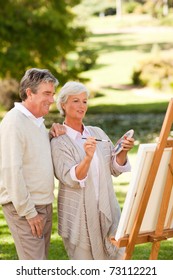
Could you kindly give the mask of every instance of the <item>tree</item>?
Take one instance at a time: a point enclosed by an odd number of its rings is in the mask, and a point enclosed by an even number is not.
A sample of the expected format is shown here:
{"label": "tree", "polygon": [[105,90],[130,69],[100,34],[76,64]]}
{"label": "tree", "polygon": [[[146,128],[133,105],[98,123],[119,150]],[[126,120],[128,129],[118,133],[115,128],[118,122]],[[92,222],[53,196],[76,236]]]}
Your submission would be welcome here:
{"label": "tree", "polygon": [[86,37],[86,31],[84,27],[78,26],[75,22],[76,15],[72,12],[72,7],[80,2],[80,0],[60,0],[62,1],[52,0],[0,0],[1,4],[0,13],[0,77],[4,79],[9,79],[14,78],[19,80],[27,68],[33,67],[48,68],[57,76],[60,81],[64,82],[70,73],[77,76],[81,69],[67,69],[66,60],[68,53],[77,49],[79,42],[83,42]]}
{"label": "tree", "polygon": [[[169,0],[152,0],[152,15],[155,17],[157,17],[159,13],[159,10],[162,10],[162,16],[167,16],[169,11]],[[150,1],[149,0],[146,2],[150,3]]]}

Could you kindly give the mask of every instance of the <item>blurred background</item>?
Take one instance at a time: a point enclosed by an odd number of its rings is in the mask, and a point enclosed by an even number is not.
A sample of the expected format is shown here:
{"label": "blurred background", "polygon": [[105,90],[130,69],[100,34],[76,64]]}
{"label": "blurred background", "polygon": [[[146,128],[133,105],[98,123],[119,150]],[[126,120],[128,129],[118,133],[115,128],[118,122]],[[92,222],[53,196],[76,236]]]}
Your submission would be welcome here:
{"label": "blurred background", "polygon": [[[19,82],[26,70],[32,67],[47,68],[57,77],[60,83],[56,94],[67,80],[77,80],[86,84],[90,91],[89,108],[85,120],[85,124],[100,126],[109,136],[114,143],[128,130],[134,128],[135,146],[130,153],[130,160],[133,168],[135,164],[136,155],[140,143],[156,142],[158,138],[169,100],[173,97],[173,0],[49,0],[0,0],[0,121],[8,110],[12,108],[15,101],[20,101],[18,93]],[[0,208],[0,259],[17,259],[12,240],[5,223]],[[56,201],[54,207],[54,224],[50,259],[67,259],[60,237],[57,238]],[[114,181],[116,193],[122,208],[129,183],[131,174],[124,174]],[[53,122],[63,122],[54,104],[51,108],[50,114],[45,117],[45,122],[48,129]],[[173,251],[167,250],[167,245],[172,247],[173,243],[168,241],[161,249],[160,259],[173,259]],[[142,247],[138,247],[133,259],[147,259],[148,244]],[[55,195],[57,196],[57,181]]]}

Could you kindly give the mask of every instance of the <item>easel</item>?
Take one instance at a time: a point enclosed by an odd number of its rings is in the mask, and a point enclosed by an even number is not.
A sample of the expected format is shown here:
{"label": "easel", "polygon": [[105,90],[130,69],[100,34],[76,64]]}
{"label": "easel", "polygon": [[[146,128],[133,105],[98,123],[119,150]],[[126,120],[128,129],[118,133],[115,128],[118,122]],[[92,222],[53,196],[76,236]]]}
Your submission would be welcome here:
{"label": "easel", "polygon": [[169,238],[173,237],[173,228],[170,228],[171,223],[173,215],[173,208],[172,206],[171,216],[169,221],[166,227],[168,229],[164,229],[164,225],[170,197],[173,184],[173,149],[171,152],[171,156],[164,189],[162,200],[156,227],[154,232],[149,232],[141,234],[139,233],[142,222],[152,189],[157,173],[161,159],[163,154],[164,148],[169,147],[173,148],[173,144],[173,139],[168,138],[170,133],[173,122],[173,97],[169,103],[165,117],[160,134],[159,140],[156,148],[151,166],[150,171],[147,178],[144,190],[139,206],[132,229],[129,235],[119,239],[118,241],[111,237],[111,242],[118,247],[126,247],[126,249],[123,260],[127,260],[131,259],[134,249],[136,244],[140,244],[148,242],[152,242],[152,247],[149,259],[153,260],[157,260],[160,247],[160,242]]}

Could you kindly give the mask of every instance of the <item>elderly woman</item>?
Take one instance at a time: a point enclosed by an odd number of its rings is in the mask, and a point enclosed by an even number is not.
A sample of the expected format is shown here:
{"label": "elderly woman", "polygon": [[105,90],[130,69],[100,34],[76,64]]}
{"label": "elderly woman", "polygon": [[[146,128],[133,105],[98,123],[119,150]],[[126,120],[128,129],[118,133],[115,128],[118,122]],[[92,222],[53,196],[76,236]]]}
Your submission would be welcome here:
{"label": "elderly woman", "polygon": [[[116,157],[114,153],[114,146],[104,131],[98,127],[88,126],[84,126],[83,119],[86,113],[89,94],[88,89],[81,83],[72,81],[66,83],[62,88],[58,95],[57,106],[61,114],[65,117],[64,124],[67,133],[56,138],[52,138],[51,145],[55,175],[59,182],[58,205],[58,231],[63,240],[67,252],[70,259],[75,260],[98,260],[121,259],[124,251],[122,248],[118,249],[110,243],[109,237],[115,234],[118,224],[120,216],[120,208],[113,189],[112,176],[118,176],[123,172],[130,171],[130,165],[127,157],[127,153],[134,145],[134,138],[124,138],[123,145],[123,149]],[[100,139],[107,141],[98,141]]]}

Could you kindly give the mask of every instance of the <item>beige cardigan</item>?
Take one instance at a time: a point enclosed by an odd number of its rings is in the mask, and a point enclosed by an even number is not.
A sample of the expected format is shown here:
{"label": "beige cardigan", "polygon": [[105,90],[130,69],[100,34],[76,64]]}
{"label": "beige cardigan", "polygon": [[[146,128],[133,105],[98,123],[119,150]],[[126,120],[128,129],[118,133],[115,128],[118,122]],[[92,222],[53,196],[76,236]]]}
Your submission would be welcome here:
{"label": "beige cardigan", "polygon": [[[120,208],[115,195],[111,175],[117,176],[121,174],[116,170],[114,170],[113,165],[112,151],[114,147],[112,143],[102,142],[98,142],[97,147],[97,154],[99,158],[100,179],[99,192],[99,201],[97,207],[93,182],[93,181],[89,170],[88,175],[86,182],[86,187],[82,188],[80,187],[79,183],[72,180],[70,174],[70,169],[84,158],[85,153],[68,135],[63,135],[56,138],[54,138],[51,142],[52,155],[54,167],[55,175],[59,182],[58,205],[58,231],[61,236],[68,239],[72,244],[86,248],[90,248],[94,259],[98,260],[105,259],[105,253],[108,258],[116,258],[117,248],[110,243],[108,237],[115,234],[118,224],[120,216]],[[87,127],[91,134],[97,138],[109,139],[101,128],[88,126]]]}

